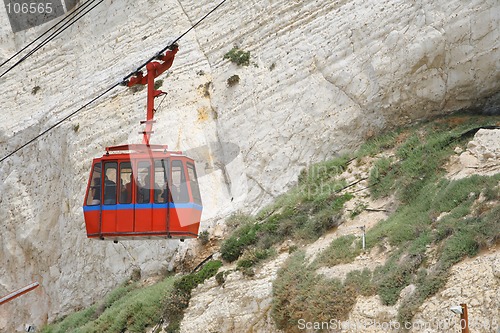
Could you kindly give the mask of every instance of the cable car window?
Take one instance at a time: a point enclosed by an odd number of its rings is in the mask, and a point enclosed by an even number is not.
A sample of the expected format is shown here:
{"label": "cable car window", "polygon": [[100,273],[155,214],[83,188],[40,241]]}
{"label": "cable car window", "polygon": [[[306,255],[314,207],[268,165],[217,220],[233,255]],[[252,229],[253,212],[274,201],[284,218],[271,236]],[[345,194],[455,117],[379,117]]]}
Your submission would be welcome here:
{"label": "cable car window", "polygon": [[104,164],[104,173],[105,177],[104,184],[104,205],[111,205],[116,204],[116,192],[117,188],[116,184],[117,180],[117,162],[109,162]]}
{"label": "cable car window", "polygon": [[130,162],[121,162],[120,165],[120,186],[119,199],[119,203],[124,204],[128,204],[132,202],[132,168]]}
{"label": "cable car window", "polygon": [[94,205],[98,205],[100,204],[101,192],[101,163],[97,162],[99,163],[94,164],[93,168],[91,181],[90,184],[90,188],[88,192],[87,197],[86,204],[89,206]]}
{"label": "cable car window", "polygon": [[140,161],[138,164],[137,188],[137,203],[150,203],[150,177],[151,163],[148,161]]}
{"label": "cable car window", "polygon": [[194,202],[201,205],[201,197],[195,168],[193,164],[189,163],[187,163],[187,167],[189,180],[192,194]]}
{"label": "cable car window", "polygon": [[167,185],[167,178],[168,172],[166,169],[168,165],[166,160],[162,159],[163,160],[155,160],[154,185],[155,183],[154,194],[154,203],[165,203],[168,197],[168,193],[166,183]]}
{"label": "cable car window", "polygon": [[172,161],[172,183],[171,190],[173,202],[188,202],[189,198],[183,164],[182,161]]}

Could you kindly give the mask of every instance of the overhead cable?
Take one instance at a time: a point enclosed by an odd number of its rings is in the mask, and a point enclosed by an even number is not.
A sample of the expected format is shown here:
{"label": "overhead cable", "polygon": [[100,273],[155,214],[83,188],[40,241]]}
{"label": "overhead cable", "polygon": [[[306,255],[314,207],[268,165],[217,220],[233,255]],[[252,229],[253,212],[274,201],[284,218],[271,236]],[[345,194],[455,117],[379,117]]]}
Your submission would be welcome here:
{"label": "overhead cable", "polygon": [[132,76],[134,75],[141,70],[149,63],[154,60],[160,55],[176,43],[188,33],[204,20],[211,14],[218,9],[221,5],[227,1],[228,0],[223,0],[223,1],[219,3],[219,4],[206,14],[192,26],[182,34],[173,41],[171,42],[152,57],[142,64],[133,72],[132,72],[123,79],[124,82]]}
{"label": "overhead cable", "polygon": [[71,17],[71,16],[77,14],[80,9],[85,7],[88,2],[92,2],[96,0],[87,0],[86,2],[79,7],[74,11],[67,15],[62,19],[51,27],[41,35],[21,49],[2,63],[1,65],[0,63],[0,68],[7,63],[20,54],[25,50],[51,31],[53,29],[63,22]]}
{"label": "overhead cable", "polygon": [[[176,43],[190,31],[204,20],[212,13],[228,0],[224,0],[220,3],[209,12],[205,15],[186,31],[177,38],[172,42],[171,42],[154,56],[142,65],[135,71],[132,72],[128,75],[121,81],[114,84],[87,103],[85,104],[75,111],[66,116],[30,140],[20,146],[13,151],[8,154],[0,159],[0,163],[35,141],[39,139],[46,134],[58,126],[62,123],[78,113],[97,100],[118,86],[122,85],[129,78],[134,75],[150,62],[156,59],[158,55],[164,52],[169,48]],[[95,7],[94,5],[90,10]],[[104,0],[100,0],[101,3]],[[82,15],[85,15],[88,11],[87,12]]]}
{"label": "overhead cable", "polygon": [[2,63],[0,67],[4,65],[32,45],[46,34],[48,33],[58,25],[67,20],[64,24],[56,29],[52,33],[20,59],[16,62],[0,75],[0,79],[2,77],[20,64],[44,46],[46,45],[71,26],[79,20],[98,5],[103,2],[103,0],[99,0],[96,4],[89,9],[84,12],[83,14],[79,15],[82,12],[89,6],[98,0],[89,0],[83,4],[76,10],[67,16],[59,22],[53,26],[43,34],[19,51],[14,55]]}
{"label": "overhead cable", "polygon": [[117,86],[121,84],[121,82],[119,82],[110,87],[88,102],[75,111],[65,117],[42,132],[13,151],[2,158],[0,162],[2,162],[25,147],[37,140],[71,117],[75,115],[82,110],[109,92]]}

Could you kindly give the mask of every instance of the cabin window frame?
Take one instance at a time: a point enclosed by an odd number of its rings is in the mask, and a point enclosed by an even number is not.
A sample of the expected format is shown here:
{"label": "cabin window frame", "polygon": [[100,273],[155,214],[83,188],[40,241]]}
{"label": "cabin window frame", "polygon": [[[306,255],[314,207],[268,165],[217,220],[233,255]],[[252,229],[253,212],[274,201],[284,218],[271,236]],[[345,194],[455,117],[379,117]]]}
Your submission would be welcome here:
{"label": "cabin window frame", "polygon": [[[135,179],[136,183],[135,190],[136,188],[136,204],[147,204],[151,203],[151,167],[152,165],[151,160],[147,160],[138,160],[137,165],[137,175]],[[150,179],[145,183],[146,176]],[[145,169],[148,172],[144,172]]]}
{"label": "cabin window frame", "polygon": [[[177,203],[186,203],[190,202],[189,194],[188,189],[185,168],[185,162],[179,159],[171,160],[171,176],[172,174],[171,191],[172,201],[170,202]],[[179,180],[177,184],[177,175],[173,174],[179,172],[180,170]]]}
{"label": "cabin window frame", "polygon": [[[103,191],[102,190],[103,200],[103,205],[116,205],[117,201],[117,190],[118,168],[118,161],[105,161],[103,167],[104,181],[100,180],[102,181]],[[114,169],[114,175],[115,173],[114,179],[108,178],[108,170],[111,170]]]}
{"label": "cabin window frame", "polygon": [[[119,172],[120,186],[120,190],[118,194],[118,204],[131,204],[133,200],[134,177],[134,173],[132,163],[129,159],[128,161],[121,161],[119,164]],[[124,184],[124,175],[129,178],[129,182]],[[123,200],[125,193],[127,200]],[[124,170],[128,170],[125,173]]]}
{"label": "cabin window frame", "polygon": [[[154,186],[153,190],[154,198],[154,203],[159,204],[164,204],[169,202],[170,198],[169,191],[170,193],[169,178],[170,180],[169,167],[169,158],[160,158],[154,160],[154,174],[153,172],[154,180],[153,178]],[[157,179],[160,178],[160,181]]]}
{"label": "cabin window frame", "polygon": [[[86,199],[85,201],[87,206],[97,206],[101,204],[102,193],[101,189],[102,189],[101,183],[102,171],[102,166],[99,160],[92,165],[91,176],[89,183],[89,187],[87,193]],[[99,167],[99,171],[95,170]],[[97,177],[96,175],[97,172]],[[93,191],[98,191],[96,192]]]}
{"label": "cabin window frame", "polygon": [[[200,205],[202,204],[201,197],[200,189],[197,175],[196,170],[194,163],[187,162],[186,165],[187,170],[187,174],[190,186],[192,198],[194,202],[195,203]],[[191,170],[194,177],[193,178],[190,172]]]}

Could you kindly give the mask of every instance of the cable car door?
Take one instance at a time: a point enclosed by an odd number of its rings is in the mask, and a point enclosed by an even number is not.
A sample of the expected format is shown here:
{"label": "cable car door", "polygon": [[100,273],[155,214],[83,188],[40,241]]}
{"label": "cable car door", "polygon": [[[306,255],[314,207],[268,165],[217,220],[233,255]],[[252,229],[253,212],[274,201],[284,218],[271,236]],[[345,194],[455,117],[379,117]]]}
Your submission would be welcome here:
{"label": "cable car door", "polygon": [[93,164],[88,183],[86,197],[84,205],[84,213],[87,235],[89,237],[96,237],[100,234],[101,220],[101,173],[102,167],[100,159],[94,159]]}
{"label": "cable car door", "polygon": [[151,188],[153,206],[152,225],[152,230],[156,233],[160,232],[163,235],[168,235],[169,231],[168,200],[168,178],[170,177],[169,168],[170,158],[157,158],[154,162],[154,177]]}
{"label": "cable car door", "polygon": [[119,163],[119,174],[117,186],[118,193],[118,201],[116,213],[117,222],[116,229],[117,233],[130,233],[134,231],[134,215],[133,194],[133,189],[134,179],[132,169],[132,163],[129,161],[123,161]]}
{"label": "cable car door", "polygon": [[137,164],[137,176],[135,180],[136,184],[136,198],[134,206],[135,216],[134,232],[146,234],[151,233],[152,229],[153,206],[151,202],[151,160],[139,160]]}
{"label": "cable car door", "polygon": [[103,161],[103,179],[101,179],[101,184],[103,188],[102,193],[102,203],[101,207],[102,211],[101,216],[101,232],[104,234],[115,233],[117,228],[117,191],[118,169],[118,165],[117,161]]}

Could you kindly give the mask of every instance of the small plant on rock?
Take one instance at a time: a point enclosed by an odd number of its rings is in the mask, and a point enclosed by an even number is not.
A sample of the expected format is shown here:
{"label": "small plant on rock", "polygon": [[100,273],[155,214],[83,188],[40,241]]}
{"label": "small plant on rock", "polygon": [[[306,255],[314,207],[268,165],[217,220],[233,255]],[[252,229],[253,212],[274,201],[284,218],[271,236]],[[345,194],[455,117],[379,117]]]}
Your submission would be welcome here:
{"label": "small plant on rock", "polygon": [[240,78],[237,74],[233,75],[227,79],[227,84],[229,87],[233,87],[235,85],[239,83],[240,79]]}
{"label": "small plant on rock", "polygon": [[248,66],[250,63],[250,52],[247,52],[243,51],[236,47],[235,47],[225,54],[223,59],[229,59],[229,60],[237,65],[242,66]]}
{"label": "small plant on rock", "polygon": [[200,241],[203,246],[209,243],[209,234],[207,230],[200,232],[199,236],[198,236]]}

